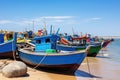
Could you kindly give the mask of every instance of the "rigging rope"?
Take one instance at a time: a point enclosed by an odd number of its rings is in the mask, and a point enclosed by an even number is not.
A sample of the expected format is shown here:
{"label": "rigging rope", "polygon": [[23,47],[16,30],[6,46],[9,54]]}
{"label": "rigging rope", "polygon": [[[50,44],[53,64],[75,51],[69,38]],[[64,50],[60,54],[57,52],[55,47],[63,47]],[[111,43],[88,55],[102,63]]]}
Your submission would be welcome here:
{"label": "rigging rope", "polygon": [[[89,74],[91,74],[89,62],[87,55],[86,55],[87,65]],[[92,46],[87,46],[86,51],[87,54],[88,54],[91,47]]]}
{"label": "rigging rope", "polygon": [[89,74],[91,74],[89,62],[88,57],[86,57],[88,69]]}

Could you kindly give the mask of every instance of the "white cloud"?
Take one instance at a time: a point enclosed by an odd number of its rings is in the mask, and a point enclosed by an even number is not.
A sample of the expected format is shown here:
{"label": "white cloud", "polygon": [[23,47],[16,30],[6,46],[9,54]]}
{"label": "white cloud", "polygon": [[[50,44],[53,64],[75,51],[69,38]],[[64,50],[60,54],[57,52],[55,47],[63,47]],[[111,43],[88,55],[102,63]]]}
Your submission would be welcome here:
{"label": "white cloud", "polygon": [[47,20],[48,23],[64,23],[65,21],[66,20],[56,19],[54,20]]}
{"label": "white cloud", "polygon": [[81,20],[80,22],[82,23],[86,23],[96,21],[100,21],[102,19],[98,17],[92,17],[94,18],[89,18]]}
{"label": "white cloud", "polygon": [[51,19],[69,19],[74,17],[72,16],[44,16],[40,18]]}
{"label": "white cloud", "polygon": [[93,17],[95,18],[90,18],[90,20],[101,20],[101,18],[97,17]]}
{"label": "white cloud", "polygon": [[13,22],[9,20],[0,20],[0,24],[8,24]]}
{"label": "white cloud", "polygon": [[64,20],[56,20],[53,22],[64,22]]}
{"label": "white cloud", "polygon": [[0,24],[7,24],[8,25],[9,24],[21,26],[28,26],[28,25],[32,26],[33,24],[33,20],[34,22],[34,24],[37,25],[44,25],[44,22],[46,22],[46,24],[50,25],[55,24],[59,24],[57,25],[62,24],[70,24],[68,25],[73,24],[77,24],[75,25],[79,24],[78,25],[82,23],[93,22],[94,21],[98,21],[102,19],[100,17],[96,17],[84,19],[77,19],[73,16],[43,16],[41,17],[30,19],[23,18],[15,20],[0,20]]}
{"label": "white cloud", "polygon": [[9,25],[15,26],[19,26],[23,27],[24,25],[24,27],[29,26],[33,26],[33,22],[34,20],[34,25],[37,26],[43,26],[45,22],[47,26],[48,25],[54,25],[67,24],[73,24],[71,23],[75,24],[73,22],[74,16],[41,16],[43,17],[39,17],[31,19],[24,18],[13,20],[0,20],[0,24],[5,24],[7,26],[11,26]]}

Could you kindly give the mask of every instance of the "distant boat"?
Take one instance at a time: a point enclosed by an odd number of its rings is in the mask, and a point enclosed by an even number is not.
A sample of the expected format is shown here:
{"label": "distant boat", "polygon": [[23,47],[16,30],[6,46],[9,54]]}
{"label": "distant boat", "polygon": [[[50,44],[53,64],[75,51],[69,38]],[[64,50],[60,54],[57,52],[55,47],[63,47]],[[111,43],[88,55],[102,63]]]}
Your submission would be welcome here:
{"label": "distant boat", "polygon": [[84,45],[80,46],[75,46],[63,45],[57,44],[56,49],[62,51],[74,51],[83,50],[87,48],[87,46],[90,46],[90,48],[87,54],[87,56],[93,57],[97,57],[96,56],[99,52],[101,49],[101,45],[94,45],[96,44],[92,45],[86,45],[82,46]]}
{"label": "distant boat", "polygon": [[88,52],[87,56],[92,57],[96,57],[99,52],[101,49],[101,45],[88,45],[91,47]]}
{"label": "distant boat", "polygon": [[[19,33],[17,34],[17,42],[19,45],[20,43],[25,43],[25,42],[28,42],[29,43],[31,41],[30,38],[31,38],[31,35],[27,33],[30,33],[30,32]],[[32,32],[31,33],[32,33]]]}
{"label": "distant boat", "polygon": [[10,58],[14,56],[12,55],[16,56],[14,54],[16,51],[16,38],[17,34],[15,32],[12,40],[4,41],[4,34],[0,34],[0,58]]}
{"label": "distant boat", "polygon": [[[76,50],[83,50],[87,48],[87,46],[90,46],[90,48],[89,50],[87,56],[90,56],[90,57],[96,57],[97,54],[99,53],[100,50],[101,50],[101,43],[89,43],[89,44],[85,44],[84,45],[79,43],[73,43],[63,38],[61,38],[62,43],[56,45],[56,49],[61,51],[76,51]],[[63,43],[63,44],[62,44]]]}
{"label": "distant boat", "polygon": [[34,49],[28,48],[26,48],[18,49],[18,53],[21,60],[22,60],[26,63],[32,65],[46,68],[55,69],[67,71],[73,72],[76,71],[84,59],[86,55],[86,54],[85,50],[80,51],[64,52],[66,53],[62,52],[58,52],[56,48],[57,40],[58,36],[56,35],[52,35],[54,34],[50,35],[49,35],[38,37],[35,38],[35,47]]}
{"label": "distant boat", "polygon": [[109,45],[111,41],[112,43],[113,39],[109,39],[104,41],[103,40],[102,47],[102,48],[106,48],[108,45],[108,43]]}
{"label": "distant boat", "polygon": [[28,39],[24,38],[25,39],[17,39],[17,43],[24,43],[27,42],[28,43],[32,40]]}

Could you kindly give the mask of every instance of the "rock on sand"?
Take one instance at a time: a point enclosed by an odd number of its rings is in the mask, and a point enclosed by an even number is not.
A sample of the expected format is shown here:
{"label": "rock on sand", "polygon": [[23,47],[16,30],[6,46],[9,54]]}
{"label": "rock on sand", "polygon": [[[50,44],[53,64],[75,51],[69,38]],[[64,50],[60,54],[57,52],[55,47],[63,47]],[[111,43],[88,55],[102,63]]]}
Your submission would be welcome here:
{"label": "rock on sand", "polygon": [[26,64],[22,63],[24,62],[17,61],[15,61],[11,63],[6,66],[2,69],[2,74],[6,77],[17,77],[21,76],[26,75],[27,71],[27,67]]}

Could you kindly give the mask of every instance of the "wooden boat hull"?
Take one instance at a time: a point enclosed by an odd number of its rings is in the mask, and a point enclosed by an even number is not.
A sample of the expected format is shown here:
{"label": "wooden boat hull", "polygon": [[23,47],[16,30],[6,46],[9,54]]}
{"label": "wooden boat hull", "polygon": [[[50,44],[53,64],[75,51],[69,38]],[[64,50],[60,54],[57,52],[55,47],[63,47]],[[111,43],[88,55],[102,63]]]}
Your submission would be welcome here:
{"label": "wooden boat hull", "polygon": [[69,51],[84,50],[86,49],[86,46],[74,46],[62,45],[61,44],[59,45],[60,44],[56,45],[56,49],[58,50]]}
{"label": "wooden boat hull", "polygon": [[99,45],[95,46],[91,46],[91,47],[88,52],[87,56],[92,57],[96,57],[100,50],[101,50],[101,46]]}
{"label": "wooden boat hull", "polygon": [[0,44],[0,58],[9,58],[13,57],[13,53],[15,56],[16,48],[16,34],[17,36],[16,32],[14,35],[14,39]]}
{"label": "wooden boat hull", "polygon": [[[81,50],[85,50],[87,46],[71,46],[61,45],[57,45],[56,48],[57,50],[68,51],[72,51]],[[101,47],[100,43],[99,45],[95,44],[96,45],[88,45],[91,46],[89,51],[87,55],[88,56],[92,57],[96,57],[96,56],[99,52],[101,48]]]}
{"label": "wooden boat hull", "polygon": [[15,51],[12,51],[8,52],[0,53],[0,58],[13,58],[14,55],[15,57],[16,53]]}
{"label": "wooden boat hull", "polygon": [[103,42],[102,47],[103,48],[105,48],[110,44],[111,40],[107,40]]}
{"label": "wooden boat hull", "polygon": [[84,59],[86,55],[85,51],[83,52],[78,51],[78,53],[69,53],[71,54],[67,53],[56,53],[50,54],[42,53],[44,54],[38,53],[36,53],[32,52],[32,53],[28,51],[22,50],[18,50],[18,54],[21,60],[22,60],[26,63],[31,65],[36,66],[47,68],[60,70],[71,71],[73,72],[76,71]]}

